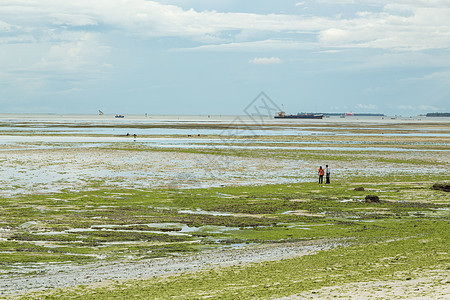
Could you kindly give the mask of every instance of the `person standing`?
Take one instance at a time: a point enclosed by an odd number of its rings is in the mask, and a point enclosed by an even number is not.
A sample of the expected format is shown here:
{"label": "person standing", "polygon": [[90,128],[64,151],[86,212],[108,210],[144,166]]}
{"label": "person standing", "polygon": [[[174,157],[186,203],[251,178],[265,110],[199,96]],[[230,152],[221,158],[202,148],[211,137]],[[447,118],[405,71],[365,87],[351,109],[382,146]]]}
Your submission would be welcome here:
{"label": "person standing", "polygon": [[330,176],[331,172],[329,167],[327,164],[325,170],[326,180],[326,184],[330,184]]}
{"label": "person standing", "polygon": [[318,174],[319,176],[319,184],[322,184],[323,182],[324,170],[321,165],[319,168]]}

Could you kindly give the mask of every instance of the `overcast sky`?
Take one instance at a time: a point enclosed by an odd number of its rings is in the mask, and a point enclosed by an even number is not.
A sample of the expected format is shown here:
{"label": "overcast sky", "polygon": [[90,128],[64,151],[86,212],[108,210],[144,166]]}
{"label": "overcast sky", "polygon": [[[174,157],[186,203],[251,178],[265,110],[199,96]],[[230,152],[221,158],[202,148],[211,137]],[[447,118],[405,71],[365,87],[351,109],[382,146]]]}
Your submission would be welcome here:
{"label": "overcast sky", "polygon": [[97,113],[98,108],[106,113],[163,114],[242,114],[245,106],[263,91],[290,114],[303,111],[326,112],[364,112],[411,115],[437,111],[450,111],[450,0],[337,0],[301,1],[279,0],[163,0],[159,1],[129,0],[1,0],[0,5],[0,113]]}

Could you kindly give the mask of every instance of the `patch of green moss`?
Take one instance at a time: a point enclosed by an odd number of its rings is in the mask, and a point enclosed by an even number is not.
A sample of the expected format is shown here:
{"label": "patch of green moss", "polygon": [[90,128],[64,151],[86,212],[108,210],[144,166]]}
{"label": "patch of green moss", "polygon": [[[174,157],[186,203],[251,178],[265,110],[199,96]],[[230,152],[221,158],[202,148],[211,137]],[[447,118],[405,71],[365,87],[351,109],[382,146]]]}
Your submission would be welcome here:
{"label": "patch of green moss", "polygon": [[[200,297],[206,297],[216,299],[262,299],[289,296],[302,292],[329,286],[338,286],[346,283],[376,280],[406,280],[406,278],[414,278],[417,272],[434,268],[444,268],[449,263],[448,250],[448,222],[438,221],[421,222],[418,227],[411,227],[409,223],[397,224],[397,231],[385,230],[386,238],[380,239],[371,237],[363,242],[357,242],[353,245],[340,247],[310,255],[285,260],[222,268],[150,280],[132,280],[101,288],[84,287],[54,290],[50,293],[25,296],[21,299],[31,299],[36,296],[44,299],[96,299],[151,298],[166,299],[170,298],[185,299],[194,299]],[[406,230],[408,236],[403,236]]]}

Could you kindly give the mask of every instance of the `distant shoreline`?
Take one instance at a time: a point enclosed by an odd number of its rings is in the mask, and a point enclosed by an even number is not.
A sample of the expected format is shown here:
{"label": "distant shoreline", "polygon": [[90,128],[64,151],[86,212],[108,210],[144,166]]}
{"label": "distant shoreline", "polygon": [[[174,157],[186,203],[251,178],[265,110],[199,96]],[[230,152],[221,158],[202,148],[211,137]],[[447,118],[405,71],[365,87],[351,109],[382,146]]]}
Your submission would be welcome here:
{"label": "distant shoreline", "polygon": [[[7,117],[28,117],[32,116],[41,117],[65,117],[69,116],[74,117],[90,117],[103,118],[114,117],[119,114],[113,113],[99,115],[95,113],[90,114],[88,113],[0,113],[0,118]],[[431,113],[416,115],[402,115],[398,114],[388,115],[381,113],[352,113],[352,115],[348,115],[347,113],[338,113],[316,112],[313,114],[322,114],[325,116],[330,116],[361,117],[399,117],[404,118],[427,117],[450,117],[450,113]],[[160,114],[138,113],[122,113],[119,115],[123,115],[126,117],[143,117],[147,118],[158,117],[198,117],[215,118],[238,117],[249,117],[249,115],[241,114],[220,114],[222,115],[214,114]],[[252,117],[256,118],[260,117],[271,118],[275,115],[267,115],[262,112],[261,115],[252,115]]]}

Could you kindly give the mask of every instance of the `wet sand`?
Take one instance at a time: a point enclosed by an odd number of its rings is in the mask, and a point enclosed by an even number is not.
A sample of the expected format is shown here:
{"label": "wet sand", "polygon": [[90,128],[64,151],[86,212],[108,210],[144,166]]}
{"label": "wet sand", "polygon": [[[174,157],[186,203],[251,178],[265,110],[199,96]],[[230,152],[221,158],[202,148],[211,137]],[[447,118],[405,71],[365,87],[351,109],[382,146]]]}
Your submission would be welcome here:
{"label": "wet sand", "polygon": [[417,279],[406,280],[407,275],[398,274],[399,280],[361,282],[348,284],[336,287],[336,286],[307,292],[277,299],[277,300],[332,299],[413,299],[417,300],[422,299],[447,299],[450,294],[450,276],[448,271],[444,270],[430,270],[417,274]]}
{"label": "wet sand", "polygon": [[79,285],[90,285],[100,283],[104,286],[108,286],[108,281],[112,281],[132,279],[146,279],[197,271],[236,265],[242,265],[267,261],[272,261],[308,255],[342,245],[340,241],[314,241],[308,242],[252,246],[237,248],[223,249],[203,252],[197,255],[179,257],[161,258],[146,260],[123,262],[104,262],[86,265],[56,264],[32,264],[23,268],[23,273],[36,272],[36,275],[23,275],[19,274],[9,275],[0,275],[0,293],[5,295],[56,288],[69,287]]}
{"label": "wet sand", "polygon": [[[318,165],[326,163],[303,154],[328,156],[333,165],[333,176],[337,178],[368,173],[379,176],[392,174],[393,170],[414,174],[432,173],[440,172],[433,166],[424,164],[418,169],[416,164],[380,162],[380,160],[396,160],[450,163],[450,118],[405,118],[359,117],[345,118],[333,117],[320,120],[276,120],[272,118],[255,119],[247,117],[227,116],[128,116],[117,121],[113,116],[41,115],[0,115],[0,179],[0,195],[7,196],[20,194],[57,192],[66,189],[83,189],[101,182],[104,187],[162,188],[167,187],[198,187],[315,181],[315,171]],[[190,127],[189,132],[212,130],[213,136],[185,135],[186,126]],[[141,127],[158,125],[162,136],[152,135],[152,130]],[[343,157],[356,157],[359,161],[358,167],[347,159],[333,159],[339,155]],[[147,135],[135,137],[125,135],[139,129]],[[220,130],[215,128],[218,124],[230,128]],[[261,153],[272,153],[270,157],[264,157]],[[215,152],[211,154],[200,153],[206,150]],[[250,132],[245,126],[251,126]]]}
{"label": "wet sand", "polygon": [[[403,174],[447,174],[450,162],[450,123],[448,118],[359,118],[282,121],[268,119],[261,125],[254,120],[241,118],[237,126],[229,126],[237,117],[199,116],[157,117],[127,116],[121,121],[109,116],[46,116],[0,115],[0,197],[10,197],[20,195],[50,193],[66,190],[86,190],[98,188],[191,188],[215,186],[305,182],[316,182],[316,169],[328,155],[332,160],[333,180],[355,176],[390,176],[399,172]],[[31,265],[23,266],[23,274],[0,275],[0,291],[7,295],[29,290],[62,287],[99,282],[137,278],[148,278],[237,264],[283,259],[298,255],[304,255],[337,246],[337,242],[323,241],[318,244],[281,244],[212,251],[195,256],[163,258],[122,264],[101,262],[92,265],[78,266],[69,264]],[[450,294],[448,290],[439,290],[432,284],[433,280],[449,280],[441,272],[435,272],[415,281],[373,282],[330,289],[324,289],[291,297],[357,297],[364,298],[374,295],[381,297],[419,297],[423,295],[401,291],[418,287],[437,298]],[[133,135],[133,130],[142,130],[136,140],[125,136],[128,130]],[[187,132],[194,134],[201,131],[201,136],[187,138]],[[230,139],[235,141],[238,148],[230,148]],[[31,271],[38,271],[36,275],[24,275]],[[230,149],[234,152],[220,153]],[[159,133],[152,131],[157,126]],[[201,153],[205,149],[212,153]],[[214,135],[205,137],[203,133]]]}

